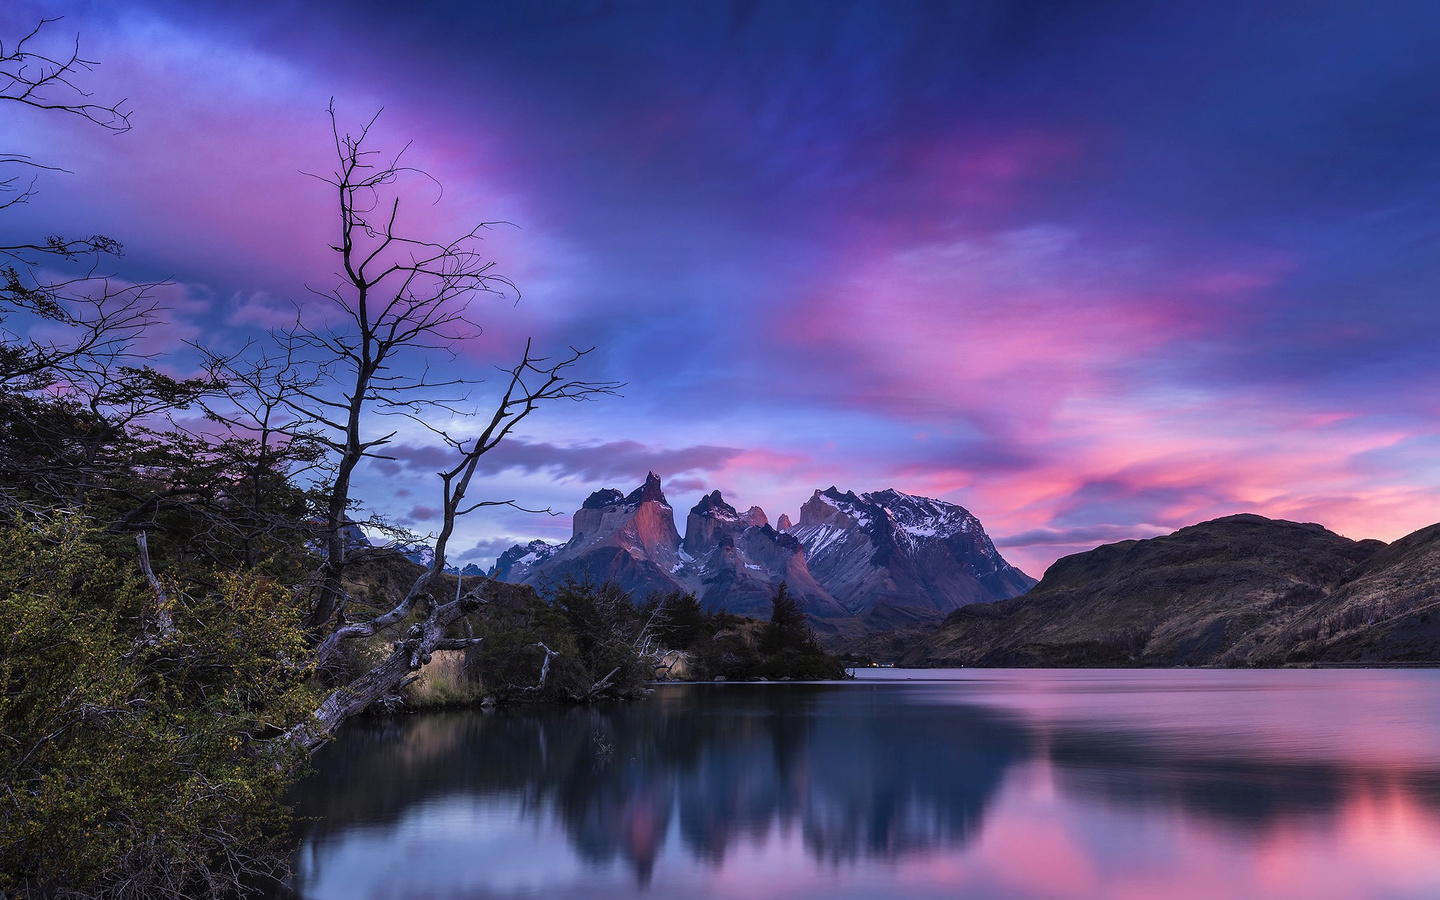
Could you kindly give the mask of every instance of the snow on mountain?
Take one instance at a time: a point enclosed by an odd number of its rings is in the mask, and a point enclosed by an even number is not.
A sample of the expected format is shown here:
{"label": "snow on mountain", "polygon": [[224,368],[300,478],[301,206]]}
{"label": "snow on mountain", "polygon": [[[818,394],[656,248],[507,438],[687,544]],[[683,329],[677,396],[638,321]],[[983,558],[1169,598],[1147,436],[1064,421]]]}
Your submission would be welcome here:
{"label": "snow on mountain", "polygon": [[502,581],[535,584],[573,576],[616,582],[640,598],[652,591],[688,591],[697,595],[705,607],[764,617],[779,582],[786,582],[807,613],[821,620],[859,619],[864,626],[877,627],[937,619],[961,605],[1016,596],[1036,582],[1004,561],[976,518],[959,505],[889,490],[857,495],[834,488],[816,492],[802,508],[798,525],[781,515],[776,531],[761,508],[752,506],[742,514],[716,491],[704,496],[688,513],[682,541],[658,476],[650,472],[644,484],[627,494],[609,487],[593,492],[575,513],[571,540],[558,546],[539,541],[513,547],[499,558],[491,574]]}
{"label": "snow on mountain", "polygon": [[506,582],[521,582],[534,569],[551,558],[562,545],[548,543],[541,540],[533,540],[523,546],[518,544],[507,550],[498,557],[494,566],[486,573],[489,577]]}
{"label": "snow on mountain", "polygon": [[889,616],[898,610],[931,618],[967,604],[1006,598],[1026,591],[1036,582],[1002,559],[978,519],[962,507],[943,501],[910,495],[891,489],[858,495],[833,488],[817,490],[802,508],[799,523],[787,530],[804,546],[810,572],[852,614]]}
{"label": "snow on mountain", "polygon": [[761,617],[769,614],[771,600],[783,580],[808,614],[821,617],[845,616],[845,611],[806,569],[804,551],[797,540],[772,529],[763,510],[754,506],[742,514],[725,502],[718,489],[703,498],[688,514],[683,550],[694,562],[681,573],[705,608]]}

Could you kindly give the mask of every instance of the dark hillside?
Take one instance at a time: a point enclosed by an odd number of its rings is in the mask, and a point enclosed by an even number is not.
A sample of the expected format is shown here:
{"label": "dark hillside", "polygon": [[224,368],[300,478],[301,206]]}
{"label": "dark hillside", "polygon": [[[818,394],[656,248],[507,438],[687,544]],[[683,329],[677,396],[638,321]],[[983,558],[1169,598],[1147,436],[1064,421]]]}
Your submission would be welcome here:
{"label": "dark hillside", "polygon": [[906,665],[1056,666],[1199,665],[1248,662],[1239,645],[1255,647],[1251,632],[1280,620],[1287,621],[1329,596],[1385,545],[1376,541],[1353,541],[1316,525],[1273,520],[1254,515],[1236,515],[1192,526],[1162,537],[1106,545],[1058,560],[1034,589],[1024,596],[990,604],[963,607],[950,615],[939,629],[901,658]]}
{"label": "dark hillside", "polygon": [[1440,525],[1433,525],[1406,536],[1376,552],[1353,571],[1343,584],[1312,606],[1256,630],[1240,642],[1233,652],[1236,658],[1263,665],[1309,662],[1373,664],[1378,663],[1440,663],[1440,554]]}

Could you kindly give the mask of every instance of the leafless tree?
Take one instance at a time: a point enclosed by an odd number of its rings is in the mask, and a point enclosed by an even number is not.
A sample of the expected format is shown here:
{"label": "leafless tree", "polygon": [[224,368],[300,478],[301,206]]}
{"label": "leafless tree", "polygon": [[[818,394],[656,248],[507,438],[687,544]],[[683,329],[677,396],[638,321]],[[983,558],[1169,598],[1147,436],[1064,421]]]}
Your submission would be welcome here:
{"label": "leafless tree", "polygon": [[[330,111],[338,168],[322,178],[335,199],[340,229],[332,248],[340,260],[334,288],[315,292],[327,301],[331,317],[326,324],[299,323],[276,334],[289,374],[275,378],[275,395],[294,417],[290,428],[303,428],[332,455],[323,511],[324,558],[319,587],[310,608],[309,624],[317,638],[317,661],[322,671],[339,661],[347,642],[373,637],[411,621],[384,661],[328,696],[313,718],[290,732],[288,740],[312,747],[324,742],[340,722],[393,692],[437,650],[464,648],[471,639],[447,637],[447,629],[486,600],[488,580],[444,603],[432,596],[446,568],[448,547],[458,519],[481,508],[516,504],[511,500],[472,499],[469,492],[481,459],[540,407],[559,400],[584,401],[615,392],[619,384],[582,380],[573,373],[590,351],[575,348],[555,357],[540,356],[528,341],[517,363],[507,369],[497,397],[483,414],[468,398],[480,382],[470,377],[436,377],[433,372],[457,359],[457,345],[480,334],[471,309],[479,297],[507,294],[514,289],[479,248],[486,222],[448,240],[417,239],[402,224],[402,179],[425,174],[404,164],[401,154],[387,156],[369,147],[374,117],[356,135],[342,130],[332,104]],[[452,454],[452,464],[437,473],[441,516],[432,562],[388,611],[352,622],[348,619],[344,576],[351,554],[352,479],[366,458],[385,458],[384,446],[396,436],[386,416],[402,416],[425,425]],[[468,423],[458,430],[436,423],[437,418]]]}
{"label": "leafless tree", "polygon": [[510,370],[508,384],[481,433],[467,438],[436,430],[455,453],[453,466],[439,473],[442,524],[435,540],[435,553],[429,566],[415,578],[405,596],[388,611],[365,620],[342,625],[330,632],[317,649],[317,661],[322,668],[338,659],[346,642],[375,635],[409,620],[423,602],[427,610],[393,645],[388,658],[365,674],[331,693],[313,717],[289,736],[312,747],[324,742],[340,723],[396,690],[410,673],[426,664],[436,650],[464,649],[476,639],[447,637],[447,628],[485,602],[492,582],[481,578],[473,589],[448,602],[437,603],[432,595],[445,570],[448,545],[459,518],[478,509],[499,505],[512,505],[512,501],[470,500],[467,494],[481,458],[542,404],[556,400],[585,400],[614,392],[618,385],[571,379],[570,371],[589,351],[572,350],[558,361],[533,357],[528,341],[521,361]]}
{"label": "leafless tree", "polygon": [[81,58],[78,37],[65,49],[55,51],[39,46],[41,32],[59,19],[41,19],[29,33],[8,44],[0,38],[0,97],[32,107],[81,117],[114,132],[129,131],[130,116],[124,99],[109,104],[93,101],[92,95],[77,83],[76,76],[94,69],[96,61]]}
{"label": "leafless tree", "polygon": [[[10,507],[33,496],[81,500],[101,473],[100,453],[125,427],[158,402],[163,406],[181,399],[172,389],[181,385],[147,368],[145,354],[136,349],[135,339],[158,320],[157,284],[133,283],[104,274],[102,265],[123,255],[121,243],[105,235],[71,238],[53,234],[33,241],[0,245],[0,467],[6,487],[0,491],[0,506]],[[96,64],[80,55],[78,43],[51,41],[53,19],[46,19],[14,42],[0,38],[0,107],[24,107],[76,117],[113,133],[128,131],[131,122],[124,102],[96,102],[79,82]],[[0,152],[0,211],[11,210],[35,197],[37,176],[43,171],[64,171],[19,152]],[[160,388],[160,395],[145,396],[145,386]]]}
{"label": "leafless tree", "polygon": [[343,612],[343,574],[348,547],[347,528],[354,471],[366,457],[377,457],[396,432],[375,425],[386,416],[458,409],[453,401],[463,399],[464,379],[433,378],[431,365],[443,357],[453,359],[456,342],[479,332],[469,313],[477,296],[502,293],[512,288],[479,249],[484,223],[457,237],[438,241],[408,236],[400,226],[402,202],[399,181],[424,174],[402,163],[403,152],[390,157],[366,146],[375,118],[354,135],[341,129],[332,103],[330,111],[338,167],[331,176],[317,176],[332,189],[339,221],[337,240],[331,247],[340,261],[334,288],[314,292],[330,304],[331,322],[314,326],[300,323],[280,335],[286,358],[307,360],[319,374],[311,383],[290,382],[292,410],[314,425],[319,439],[333,452],[335,469],[329,485],[325,514],[326,556],[323,581],[310,616],[310,626],[322,630]]}

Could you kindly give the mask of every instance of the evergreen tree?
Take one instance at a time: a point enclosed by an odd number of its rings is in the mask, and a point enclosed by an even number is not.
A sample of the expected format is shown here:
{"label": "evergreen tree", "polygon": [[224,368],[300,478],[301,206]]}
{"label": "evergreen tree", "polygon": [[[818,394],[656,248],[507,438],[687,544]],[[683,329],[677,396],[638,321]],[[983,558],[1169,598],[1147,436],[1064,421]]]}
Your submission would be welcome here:
{"label": "evergreen tree", "polygon": [[769,653],[785,650],[817,650],[812,632],[803,610],[798,602],[789,592],[787,583],[782,580],[772,601],[772,611],[769,624],[762,639],[762,650]]}

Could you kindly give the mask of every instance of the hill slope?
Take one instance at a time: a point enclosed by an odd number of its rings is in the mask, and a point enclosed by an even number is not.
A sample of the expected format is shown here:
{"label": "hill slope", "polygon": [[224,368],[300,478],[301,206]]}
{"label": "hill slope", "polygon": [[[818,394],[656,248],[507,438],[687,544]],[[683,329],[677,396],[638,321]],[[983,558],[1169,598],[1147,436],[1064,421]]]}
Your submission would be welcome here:
{"label": "hill slope", "polygon": [[[1402,553],[1387,566],[1384,554],[1392,550],[1378,541],[1353,541],[1318,526],[1238,514],[1192,526],[1162,537],[1106,545],[1056,561],[1035,588],[1021,598],[959,608],[935,631],[901,658],[908,665],[1054,666],[1268,664],[1285,661],[1306,616],[1330,599],[1340,603],[1335,613],[1373,601],[1381,582],[1356,579],[1409,578],[1411,554]],[[1363,565],[1379,556],[1372,569]],[[1435,552],[1432,540],[1424,553]]]}
{"label": "hill slope", "polygon": [[1411,663],[1440,661],[1440,523],[1421,529],[1379,550],[1354,569],[1339,587],[1317,601],[1252,631],[1241,639],[1232,652],[1234,659],[1263,664],[1311,662],[1350,663]]}

